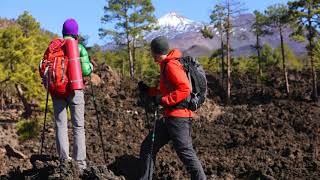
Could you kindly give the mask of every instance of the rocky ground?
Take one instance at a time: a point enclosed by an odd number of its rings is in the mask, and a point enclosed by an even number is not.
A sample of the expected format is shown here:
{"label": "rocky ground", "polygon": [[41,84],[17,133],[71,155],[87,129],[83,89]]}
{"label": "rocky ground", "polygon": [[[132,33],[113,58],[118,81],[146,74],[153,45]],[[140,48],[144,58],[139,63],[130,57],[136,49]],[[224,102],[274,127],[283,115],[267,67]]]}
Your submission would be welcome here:
{"label": "rocky ground", "polygon": [[[303,72],[291,73],[289,77],[293,93],[289,100],[285,97],[283,83],[280,73],[269,74],[268,79],[264,85],[258,85],[254,75],[238,76],[234,77],[231,105],[224,105],[223,92],[218,79],[219,75],[208,75],[209,85],[209,99],[199,112],[193,124],[193,132],[194,146],[203,164],[206,173],[209,179],[320,179],[319,139],[320,129],[320,107],[310,101],[311,89],[308,73]],[[96,112],[93,105],[90,88],[86,89],[86,131],[87,155],[90,167],[81,176],[73,162],[68,162],[63,169],[59,167],[55,155],[55,147],[53,121],[50,121],[46,134],[45,152],[46,156],[34,156],[38,151],[39,144],[38,140],[19,142],[14,131],[14,124],[7,127],[0,126],[0,143],[1,147],[8,144],[27,157],[19,157],[15,154],[8,155],[6,148],[0,148],[1,179],[137,179],[138,173],[138,156],[141,143],[148,132],[152,122],[147,121],[143,109],[137,106],[136,82],[122,79],[107,66],[100,66],[98,73],[102,81],[95,79],[95,90],[100,114],[105,153],[107,162],[104,161],[99,133],[97,127]],[[169,144],[159,152],[154,177],[158,179],[188,179],[188,174]],[[9,135],[12,142],[4,140]],[[70,137],[72,137],[72,131],[70,127]]]}

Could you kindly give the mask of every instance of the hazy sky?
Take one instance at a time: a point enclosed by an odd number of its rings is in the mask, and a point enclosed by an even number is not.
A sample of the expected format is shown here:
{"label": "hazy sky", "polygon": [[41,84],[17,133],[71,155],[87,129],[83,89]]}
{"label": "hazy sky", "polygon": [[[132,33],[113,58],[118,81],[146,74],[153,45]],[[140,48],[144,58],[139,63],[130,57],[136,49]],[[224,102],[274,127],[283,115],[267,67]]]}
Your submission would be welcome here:
{"label": "hazy sky", "polygon": [[[101,44],[105,41],[99,39],[98,34],[98,30],[102,25],[100,19],[103,15],[103,6],[108,2],[105,0],[60,0],[51,1],[43,0],[2,0],[0,8],[0,17],[5,18],[17,18],[23,11],[27,11],[40,22],[42,28],[46,29],[55,33],[61,34],[61,27],[64,20],[71,17],[76,19],[78,21],[80,28],[80,33],[89,36],[89,45],[96,43]],[[169,12],[176,12],[181,15],[196,21],[209,22],[209,14],[214,4],[220,0],[152,0],[153,3],[156,9],[155,14],[157,18],[158,18]],[[242,0],[242,1],[248,9],[248,13],[254,10],[263,10],[268,6],[277,3],[285,3],[289,0]],[[59,11],[54,9],[58,9],[59,6]]]}

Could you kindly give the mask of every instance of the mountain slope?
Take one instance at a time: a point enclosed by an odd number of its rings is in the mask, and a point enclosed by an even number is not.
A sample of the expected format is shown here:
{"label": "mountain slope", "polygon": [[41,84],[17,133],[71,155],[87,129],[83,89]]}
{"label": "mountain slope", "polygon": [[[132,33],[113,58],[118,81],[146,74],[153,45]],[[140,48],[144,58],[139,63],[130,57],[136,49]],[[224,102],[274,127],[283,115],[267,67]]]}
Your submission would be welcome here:
{"label": "mountain slope", "polygon": [[[220,38],[217,33],[215,28],[213,34],[215,35],[213,39],[207,39],[203,37],[200,31],[204,26],[204,23],[194,21],[180,15],[174,12],[172,12],[165,15],[158,20],[157,24],[153,25],[158,28],[157,29],[147,34],[146,35],[146,40],[150,41],[154,38],[158,36],[166,36],[169,40],[171,48],[179,48],[184,51],[188,51],[193,47],[198,47],[198,51],[192,51],[190,55],[197,56],[207,56],[208,54],[207,49],[213,51],[219,48],[220,44]],[[242,55],[247,56],[256,52],[250,46],[255,44],[255,35],[251,31],[251,26],[254,21],[254,14],[243,14],[234,19],[232,23],[236,26],[233,30],[231,41],[232,47],[234,50],[233,54],[237,56]],[[306,50],[304,44],[295,42],[289,38],[291,31],[290,29],[285,29],[284,34],[284,39],[291,49],[297,54],[304,54]],[[276,48],[280,45],[280,38],[278,33],[274,31],[273,35],[263,37],[261,40],[262,44],[267,43],[271,45],[271,47]],[[205,53],[198,53],[203,52]]]}

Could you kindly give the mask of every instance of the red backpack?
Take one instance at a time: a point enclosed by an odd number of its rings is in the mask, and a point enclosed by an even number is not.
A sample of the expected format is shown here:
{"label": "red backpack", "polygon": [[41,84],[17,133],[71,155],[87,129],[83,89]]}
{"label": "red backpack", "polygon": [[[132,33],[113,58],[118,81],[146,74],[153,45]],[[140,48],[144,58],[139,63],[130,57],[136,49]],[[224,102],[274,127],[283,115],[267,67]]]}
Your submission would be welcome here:
{"label": "red backpack", "polygon": [[39,69],[40,75],[43,81],[43,85],[47,88],[48,88],[51,95],[57,97],[67,97],[69,94],[70,90],[68,76],[68,58],[65,53],[65,40],[63,39],[54,39],[49,45],[43,57],[43,59],[40,63],[40,65]]}

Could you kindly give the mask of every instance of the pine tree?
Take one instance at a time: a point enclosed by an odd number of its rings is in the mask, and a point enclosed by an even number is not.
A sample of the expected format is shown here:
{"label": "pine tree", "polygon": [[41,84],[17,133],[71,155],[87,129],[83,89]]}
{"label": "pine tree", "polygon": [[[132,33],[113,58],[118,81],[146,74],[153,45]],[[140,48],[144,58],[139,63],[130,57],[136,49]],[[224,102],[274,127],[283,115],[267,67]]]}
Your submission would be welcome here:
{"label": "pine tree", "polygon": [[201,30],[202,34],[205,38],[210,38],[211,40],[214,36],[214,34],[213,29],[217,29],[218,35],[220,38],[220,49],[219,53],[221,58],[221,84],[223,87],[225,74],[225,70],[224,66],[225,54],[224,34],[224,26],[226,14],[225,13],[225,9],[223,6],[219,5],[215,5],[212,11],[210,16],[211,22],[211,28],[210,28],[207,26],[203,27],[205,28]]}
{"label": "pine tree", "polygon": [[254,47],[255,48],[257,52],[258,64],[258,68],[260,79],[262,78],[262,65],[261,51],[262,47],[260,38],[271,33],[266,27],[267,22],[267,18],[265,15],[258,11],[254,11],[255,17],[255,21],[251,27],[254,34],[255,34],[256,38],[256,43]]}
{"label": "pine tree", "polygon": [[141,45],[141,41],[139,41],[143,39],[143,33],[152,29],[151,24],[155,22],[155,18],[153,14],[154,10],[151,0],[109,0],[104,8],[105,13],[101,20],[104,23],[111,23],[115,22],[114,28],[104,29],[103,28],[99,29],[101,37],[112,37],[117,44],[121,46],[125,45],[127,53],[130,73],[130,77],[134,78],[135,74],[136,58],[136,50],[139,45]]}
{"label": "pine tree", "polygon": [[272,48],[269,44],[268,45],[267,43],[263,45],[261,49],[261,63],[262,67],[266,69],[266,71],[271,71],[277,64],[277,63],[273,55],[274,53],[273,49]]}
{"label": "pine tree", "polygon": [[[315,66],[315,70],[318,71],[320,70],[320,42],[319,40],[316,44],[315,51],[314,56],[315,54],[315,60],[314,64]],[[1,72],[0,75],[1,77]]]}
{"label": "pine tree", "polygon": [[25,11],[17,18],[16,22],[20,25],[23,32],[24,36],[29,37],[38,34],[40,30],[40,26],[39,22],[38,22],[26,11]]}
{"label": "pine tree", "polygon": [[315,56],[316,44],[316,40],[319,36],[318,30],[320,23],[319,19],[320,13],[320,0],[299,0],[297,1],[289,2],[290,15],[295,21],[296,25],[295,32],[291,35],[299,40],[304,40],[304,33],[307,32],[308,46],[307,44],[308,55],[311,67],[310,66],[312,77],[312,84],[313,94],[312,96],[315,101],[318,101],[317,78],[315,67]]}
{"label": "pine tree", "polygon": [[[303,66],[299,59],[298,59],[290,47],[286,44],[284,44],[284,51],[286,56],[287,62],[287,68],[290,69],[298,69],[296,70],[302,69],[302,65]],[[277,66],[280,67],[281,67],[282,51],[281,46],[274,50],[274,57],[276,61]]]}
{"label": "pine tree", "polygon": [[286,90],[287,95],[289,96],[290,92],[290,88],[289,85],[287,68],[286,57],[284,47],[284,34],[283,36],[284,31],[290,24],[289,11],[287,6],[282,4],[277,4],[275,5],[269,6],[265,12],[269,20],[268,25],[272,28],[276,29],[279,33],[280,37],[281,50],[282,58],[283,71],[285,80]]}
{"label": "pine tree", "polygon": [[227,100],[228,104],[230,102],[231,92],[231,83],[232,85],[231,78],[231,71],[232,67],[231,56],[231,39],[233,30],[235,26],[232,21],[244,11],[243,6],[243,4],[238,0],[223,0],[219,5],[224,12],[223,13],[225,17],[222,18],[224,21],[223,25],[226,38],[226,44],[227,64]]}
{"label": "pine tree", "polygon": [[27,118],[32,114],[31,104],[34,104],[42,108],[44,106],[45,92],[42,86],[40,77],[38,73],[39,63],[48,44],[53,35],[54,34],[44,31],[42,31],[38,22],[28,13],[24,12],[12,25],[0,30],[0,61],[1,67],[0,84],[5,86],[10,93],[15,92],[24,106],[24,117]]}
{"label": "pine tree", "polygon": [[271,71],[277,64],[277,63],[274,57],[273,56],[273,50],[271,46],[267,43],[263,45],[261,49],[261,63],[262,67],[266,69],[266,71]]}
{"label": "pine tree", "polygon": [[29,58],[30,60],[32,56],[32,51],[31,42],[29,38],[24,37],[23,32],[19,27],[15,25],[16,26],[11,26],[5,29],[1,33],[0,40],[0,62],[4,67],[5,72],[8,83],[12,89],[15,89],[17,94],[21,100],[24,106],[25,110],[25,116],[27,117],[31,115],[31,106],[27,100],[26,96],[22,87],[25,81],[29,82],[31,77],[32,72],[28,70],[27,63]]}
{"label": "pine tree", "polygon": [[[233,23],[234,18],[241,14],[245,9],[243,9],[243,4],[238,0],[222,0],[221,2],[216,4],[210,16],[211,20],[211,24],[212,24],[217,28],[220,35],[221,47],[221,59],[222,63],[221,64],[223,70],[224,68],[224,55],[225,57],[224,47],[226,47],[227,67],[227,88],[226,92],[227,100],[228,104],[230,102],[231,90],[231,65],[232,67],[231,58],[231,38],[233,34],[233,30],[235,26]],[[206,26],[201,32],[205,38],[213,38],[214,35],[208,26]],[[227,44],[224,44],[224,40],[225,42]]]}

